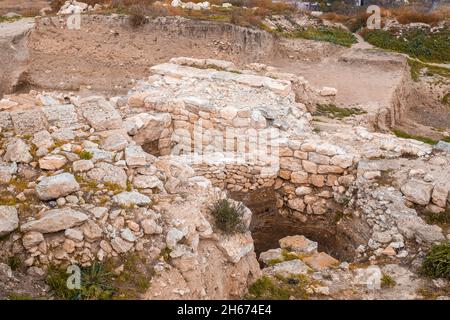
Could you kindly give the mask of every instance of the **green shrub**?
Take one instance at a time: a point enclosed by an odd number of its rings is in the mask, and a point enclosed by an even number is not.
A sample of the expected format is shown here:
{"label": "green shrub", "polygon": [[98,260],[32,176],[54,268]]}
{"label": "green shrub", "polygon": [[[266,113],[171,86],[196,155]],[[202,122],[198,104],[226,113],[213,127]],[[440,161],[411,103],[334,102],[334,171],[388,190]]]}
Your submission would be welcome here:
{"label": "green shrub", "polygon": [[396,282],[390,275],[384,274],[383,275],[381,279],[381,286],[384,288],[390,288],[395,287],[396,283]]}
{"label": "green shrub", "polygon": [[245,209],[244,205],[241,203],[232,203],[227,199],[220,199],[209,209],[215,221],[215,226],[219,229],[228,234],[231,234],[245,231],[245,226],[243,220]]}
{"label": "green shrub", "polygon": [[81,268],[81,284],[80,289],[69,289],[67,286],[67,279],[71,275],[67,273],[65,268],[54,266],[50,266],[47,273],[46,282],[49,286],[57,299],[70,300],[100,300],[111,299],[114,293],[113,278],[111,273],[99,262],[93,262],[91,267]]}
{"label": "green shrub", "polygon": [[424,274],[433,278],[443,278],[450,279],[450,244],[448,243],[434,244],[427,254],[422,264],[422,270]]}

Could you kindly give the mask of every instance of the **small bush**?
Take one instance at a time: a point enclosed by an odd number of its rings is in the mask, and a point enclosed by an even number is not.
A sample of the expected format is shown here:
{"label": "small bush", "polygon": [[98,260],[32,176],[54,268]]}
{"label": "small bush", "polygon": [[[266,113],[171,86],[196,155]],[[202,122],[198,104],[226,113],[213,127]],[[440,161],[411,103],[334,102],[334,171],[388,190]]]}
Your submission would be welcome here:
{"label": "small bush", "polygon": [[221,199],[216,202],[210,209],[211,213],[215,220],[215,224],[217,228],[228,234],[231,234],[245,231],[245,226],[243,220],[245,209],[244,205],[241,203],[235,204],[234,202],[233,204],[227,199]]}
{"label": "small bush", "polygon": [[433,278],[443,278],[450,279],[450,244],[448,243],[434,244],[427,254],[422,264],[422,270],[424,274]]}
{"label": "small bush", "polygon": [[395,287],[396,283],[396,282],[390,275],[384,274],[383,275],[381,279],[381,286],[384,288],[390,288]]}
{"label": "small bush", "polygon": [[80,289],[69,289],[67,286],[67,280],[69,276],[64,268],[54,266],[50,266],[47,273],[46,282],[49,286],[57,299],[70,300],[103,300],[112,298],[114,290],[112,274],[99,262],[93,262],[93,264],[89,267],[81,269],[81,285]]}
{"label": "small bush", "polygon": [[365,111],[355,107],[351,108],[342,108],[338,107],[333,104],[317,104],[316,107],[316,111],[312,114],[315,116],[323,116],[334,119],[337,118],[337,119],[341,119],[354,115],[359,115],[367,113]]}

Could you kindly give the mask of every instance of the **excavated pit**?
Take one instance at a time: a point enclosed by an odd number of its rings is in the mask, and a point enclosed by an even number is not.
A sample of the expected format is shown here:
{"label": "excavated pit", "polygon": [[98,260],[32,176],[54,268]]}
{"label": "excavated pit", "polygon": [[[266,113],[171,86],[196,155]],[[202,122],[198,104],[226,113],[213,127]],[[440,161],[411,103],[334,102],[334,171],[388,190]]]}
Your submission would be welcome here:
{"label": "excavated pit", "polygon": [[[309,239],[317,242],[319,251],[325,252],[334,257],[342,261],[354,261],[355,250],[359,243],[358,239],[353,237],[353,231],[346,230],[350,225],[347,223],[339,225],[335,215],[317,216],[310,216],[306,222],[293,218],[280,215],[279,210],[276,205],[276,191],[272,188],[265,188],[246,193],[238,192],[234,192],[230,193],[230,197],[235,200],[241,201],[253,211],[252,219],[250,228],[254,242],[257,257],[262,252],[272,249],[279,248],[279,239],[288,236],[299,235],[303,235]],[[355,230],[356,233],[360,232]]]}

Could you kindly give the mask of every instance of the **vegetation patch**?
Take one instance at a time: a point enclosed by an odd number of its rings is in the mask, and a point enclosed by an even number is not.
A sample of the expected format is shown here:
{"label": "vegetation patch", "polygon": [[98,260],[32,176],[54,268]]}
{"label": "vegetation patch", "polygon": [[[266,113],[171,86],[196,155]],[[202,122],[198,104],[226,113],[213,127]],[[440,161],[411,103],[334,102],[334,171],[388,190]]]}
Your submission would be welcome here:
{"label": "vegetation patch", "polygon": [[355,107],[351,108],[340,108],[336,106],[333,104],[317,104],[316,106],[316,110],[313,114],[313,116],[323,116],[334,119],[341,119],[355,115],[359,115],[367,113],[366,112],[360,109]]}
{"label": "vegetation patch", "polygon": [[438,32],[431,32],[421,29],[410,29],[398,34],[390,31],[382,30],[370,30],[364,29],[363,36],[366,41],[377,47],[407,54],[412,57],[428,62],[446,63],[450,63],[450,44],[449,40],[450,34],[450,30],[442,30]]}
{"label": "vegetation patch", "polygon": [[85,160],[91,160],[93,157],[93,153],[89,151],[85,150],[81,150],[83,151],[77,152],[77,153],[80,158],[80,159]]}
{"label": "vegetation patch", "polygon": [[[423,74],[426,76],[433,76],[437,75],[441,76],[445,78],[450,78],[450,70],[446,68],[436,66],[424,63],[421,62],[413,59],[408,58],[408,64],[410,67],[411,78],[415,81],[419,81],[418,80],[422,74],[422,69],[426,71]],[[444,100],[445,96],[444,96],[442,100],[443,103],[447,103]],[[449,94],[447,94],[447,100]]]}
{"label": "vegetation patch", "polygon": [[410,134],[398,129],[393,129],[392,132],[398,137],[408,139],[412,139],[420,141],[428,144],[433,145],[437,144],[437,141],[432,139],[431,138],[417,135],[414,135]]}
{"label": "vegetation patch", "polygon": [[383,275],[381,279],[381,287],[384,288],[391,288],[395,287],[396,283],[396,282],[390,275],[384,274]]}
{"label": "vegetation patch", "polygon": [[241,203],[232,203],[227,199],[222,199],[217,201],[210,209],[210,212],[214,218],[215,226],[222,231],[227,234],[231,234],[238,233],[245,231],[245,226],[243,221],[245,210],[245,206]]}
{"label": "vegetation patch", "polygon": [[444,225],[450,224],[450,211],[448,210],[446,211],[437,213],[433,212],[427,212],[425,215],[425,219],[428,224],[435,224],[443,226]]}
{"label": "vegetation patch", "polygon": [[0,23],[10,22],[14,22],[19,20],[23,18],[20,16],[7,17],[5,16],[0,16]]}
{"label": "vegetation patch", "polygon": [[443,278],[450,279],[450,243],[441,243],[433,245],[427,254],[422,264],[422,270],[424,274],[430,277],[435,278]]}
{"label": "vegetation patch", "polygon": [[307,300],[309,297],[306,288],[309,283],[305,275],[294,275],[287,278],[279,276],[275,278],[264,276],[258,280],[249,287],[248,293],[244,298],[248,300],[288,300],[292,297],[296,299]]}
{"label": "vegetation patch", "polygon": [[46,282],[49,286],[54,294],[55,298],[62,300],[102,300],[111,299],[115,291],[113,283],[113,274],[101,263],[94,261],[90,267],[81,268],[81,274],[80,289],[68,289],[67,282],[69,275],[65,268],[59,267],[52,265],[48,268],[48,273],[46,278]]}
{"label": "vegetation patch", "polygon": [[[441,100],[443,104],[448,105],[450,106],[450,92],[447,92],[442,98],[442,100]],[[450,74],[450,69],[449,72]]]}
{"label": "vegetation patch", "polygon": [[348,31],[343,28],[335,27],[323,26],[311,27],[313,26],[298,30],[286,35],[290,37],[300,38],[312,40],[329,42],[335,44],[343,46],[348,47],[357,42],[356,38],[352,33]]}

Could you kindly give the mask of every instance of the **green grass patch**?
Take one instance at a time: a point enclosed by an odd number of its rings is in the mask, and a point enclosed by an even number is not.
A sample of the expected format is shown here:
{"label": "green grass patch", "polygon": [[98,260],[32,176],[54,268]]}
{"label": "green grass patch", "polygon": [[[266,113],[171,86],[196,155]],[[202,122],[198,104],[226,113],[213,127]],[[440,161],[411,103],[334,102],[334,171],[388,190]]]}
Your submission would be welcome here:
{"label": "green grass patch", "polygon": [[7,296],[8,301],[9,300],[34,300],[34,299],[30,294],[24,293],[12,293]]}
{"label": "green grass patch", "polygon": [[[450,78],[450,70],[446,68],[435,66],[412,59],[408,58],[408,64],[410,67],[411,78],[415,81],[418,81],[421,75],[421,70],[426,68],[426,72],[425,73],[426,76],[433,76],[438,75],[446,78]],[[445,103],[444,101],[445,95],[442,102]]]}
{"label": "green grass patch", "polygon": [[407,54],[412,57],[428,62],[446,63],[450,63],[450,43],[449,39],[450,35],[450,31],[445,29],[441,31],[433,33],[420,29],[410,29],[412,30],[404,31],[401,35],[397,35],[392,32],[383,30],[364,30],[363,35],[364,39],[371,44],[380,48],[390,50]]}
{"label": "green grass patch", "polygon": [[9,17],[4,16],[0,16],[0,23],[10,22],[14,22],[19,20],[23,18],[21,16]]}
{"label": "green grass patch", "polygon": [[434,145],[438,142],[428,137],[421,136],[409,134],[401,130],[397,129],[393,129],[392,132],[398,137],[408,139],[412,139],[420,141],[431,145]]}
{"label": "green grass patch", "polygon": [[359,115],[367,113],[366,112],[360,109],[355,107],[353,108],[340,108],[336,106],[333,104],[317,104],[316,106],[316,110],[313,114],[313,116],[323,116],[334,119],[341,119],[355,115]]}
{"label": "green grass patch", "polygon": [[300,38],[319,41],[329,42],[338,45],[349,47],[353,44],[357,42],[356,38],[352,33],[342,28],[337,27],[321,26],[315,27],[309,27],[302,29],[300,29],[288,34],[284,35],[288,37]]}
{"label": "green grass patch", "polygon": [[430,277],[435,278],[443,278],[450,279],[450,243],[442,243],[433,245],[427,254],[422,264],[422,270],[424,274]]}

